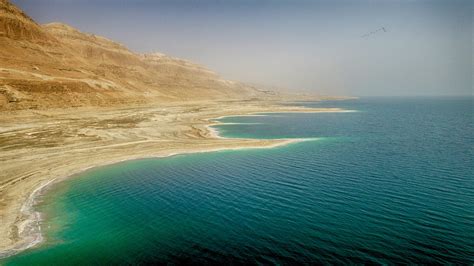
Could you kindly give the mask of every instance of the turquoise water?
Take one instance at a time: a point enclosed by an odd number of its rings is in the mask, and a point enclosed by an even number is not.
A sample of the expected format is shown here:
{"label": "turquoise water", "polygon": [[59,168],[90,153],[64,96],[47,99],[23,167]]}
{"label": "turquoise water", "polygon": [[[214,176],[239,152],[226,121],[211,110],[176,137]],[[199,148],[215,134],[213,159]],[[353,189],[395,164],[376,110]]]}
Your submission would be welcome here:
{"label": "turquoise water", "polygon": [[304,137],[321,139],[271,149],[228,151],[176,156],[163,159],[137,160],[90,170],[51,189],[38,208],[46,215],[43,225],[47,240],[43,245],[2,261],[8,265],[100,264],[199,263],[272,264],[315,263],[401,263],[474,264],[474,151],[473,98],[409,98],[387,99],[372,98],[337,102],[299,103],[306,106],[341,107],[359,111],[354,113],[312,114],[274,114],[263,116],[223,118],[221,122],[240,123],[217,126],[223,136],[261,138]]}

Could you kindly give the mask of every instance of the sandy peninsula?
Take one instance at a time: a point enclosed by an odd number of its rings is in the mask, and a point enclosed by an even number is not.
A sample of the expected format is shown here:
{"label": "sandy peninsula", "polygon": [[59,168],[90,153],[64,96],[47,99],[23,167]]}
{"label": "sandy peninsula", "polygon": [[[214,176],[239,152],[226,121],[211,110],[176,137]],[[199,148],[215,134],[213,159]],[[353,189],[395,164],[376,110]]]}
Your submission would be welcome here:
{"label": "sandy peninsula", "polygon": [[303,140],[297,139],[259,140],[253,139],[226,139],[219,136],[208,126],[217,123],[212,120],[221,116],[251,114],[261,112],[344,112],[345,110],[334,108],[311,109],[299,107],[280,105],[275,102],[253,101],[236,101],[222,102],[189,102],[181,104],[160,104],[160,106],[141,106],[125,108],[90,108],[52,109],[40,111],[14,111],[0,117],[0,203],[0,257],[4,257],[33,246],[42,240],[38,213],[34,211],[35,198],[41,193],[46,186],[92,167],[140,158],[169,156],[175,154],[216,151],[225,149],[268,148],[283,145]]}

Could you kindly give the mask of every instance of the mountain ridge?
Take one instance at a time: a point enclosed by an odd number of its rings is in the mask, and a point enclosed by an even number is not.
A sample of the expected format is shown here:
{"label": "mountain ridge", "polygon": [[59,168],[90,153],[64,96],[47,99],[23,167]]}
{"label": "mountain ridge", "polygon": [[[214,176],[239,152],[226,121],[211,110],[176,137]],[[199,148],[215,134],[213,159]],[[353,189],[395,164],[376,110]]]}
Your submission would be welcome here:
{"label": "mountain ridge", "polygon": [[201,65],[185,60],[172,57],[159,53],[141,54],[131,51],[124,45],[95,34],[84,33],[67,24],[56,22],[40,25],[20,9],[6,0],[0,0],[0,110],[39,109],[87,106],[109,106],[154,103],[178,101],[223,100],[237,100],[267,97],[267,94],[243,83],[225,80],[215,72]]}

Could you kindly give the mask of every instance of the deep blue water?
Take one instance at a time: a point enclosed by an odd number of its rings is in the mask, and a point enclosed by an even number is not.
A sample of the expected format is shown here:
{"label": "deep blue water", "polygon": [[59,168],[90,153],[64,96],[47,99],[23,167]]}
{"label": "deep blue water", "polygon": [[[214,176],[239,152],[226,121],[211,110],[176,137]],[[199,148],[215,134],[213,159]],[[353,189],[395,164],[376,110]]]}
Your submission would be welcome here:
{"label": "deep blue water", "polygon": [[46,216],[44,224],[47,240],[45,244],[3,261],[7,264],[61,264],[236,263],[264,264],[323,263],[373,263],[474,264],[474,151],[473,98],[369,98],[356,100],[298,104],[316,107],[341,107],[359,111],[351,113],[303,114],[271,114],[267,116],[229,117],[220,120],[232,124],[217,126],[222,135],[230,137],[274,138],[286,137],[319,139],[271,149],[228,151],[176,156],[168,158],[132,161],[91,170],[58,185],[47,194],[39,208]]}

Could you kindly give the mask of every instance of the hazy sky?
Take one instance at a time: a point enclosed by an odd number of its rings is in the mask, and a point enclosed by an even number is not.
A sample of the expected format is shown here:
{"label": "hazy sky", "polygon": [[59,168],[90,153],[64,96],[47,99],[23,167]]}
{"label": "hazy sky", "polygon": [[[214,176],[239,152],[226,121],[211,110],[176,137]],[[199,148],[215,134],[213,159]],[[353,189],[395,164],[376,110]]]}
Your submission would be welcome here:
{"label": "hazy sky", "polygon": [[[473,94],[473,0],[374,0],[348,1],[326,0],[322,1],[284,0],[114,0],[12,0],[40,23],[58,21],[67,23],[83,31],[105,36],[122,43],[137,52],[159,51],[173,56],[188,59],[207,66],[229,79],[329,94],[362,95],[416,95]],[[380,31],[365,38],[360,37],[385,26],[387,32]]]}

